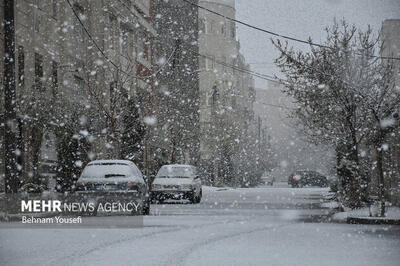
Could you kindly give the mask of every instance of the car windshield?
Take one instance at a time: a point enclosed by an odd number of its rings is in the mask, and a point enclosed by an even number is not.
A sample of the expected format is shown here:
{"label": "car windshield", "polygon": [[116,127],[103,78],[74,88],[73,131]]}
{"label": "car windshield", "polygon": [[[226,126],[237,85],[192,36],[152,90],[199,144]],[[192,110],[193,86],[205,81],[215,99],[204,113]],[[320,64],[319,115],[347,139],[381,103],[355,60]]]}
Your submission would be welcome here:
{"label": "car windshield", "polygon": [[87,166],[86,166],[81,176],[83,178],[124,178],[130,176],[132,176],[132,172],[129,166],[128,165],[120,164],[92,164]]}
{"label": "car windshield", "polygon": [[157,175],[157,178],[190,178],[194,176],[195,175],[194,170],[193,168],[189,167],[185,167],[167,166],[163,166],[159,171]]}

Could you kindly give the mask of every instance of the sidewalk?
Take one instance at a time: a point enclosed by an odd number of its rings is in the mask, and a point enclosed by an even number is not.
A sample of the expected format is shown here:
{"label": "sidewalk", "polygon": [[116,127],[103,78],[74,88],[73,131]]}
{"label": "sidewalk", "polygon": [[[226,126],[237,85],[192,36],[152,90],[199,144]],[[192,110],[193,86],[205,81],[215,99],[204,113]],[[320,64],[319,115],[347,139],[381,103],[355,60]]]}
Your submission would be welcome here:
{"label": "sidewalk", "polygon": [[[386,217],[380,217],[370,216],[370,212],[369,208],[365,208],[335,213],[332,217],[332,221],[337,222],[346,222],[352,224],[381,224],[396,225],[400,225],[400,207],[387,207],[386,213]],[[373,210],[373,214],[375,213]]]}

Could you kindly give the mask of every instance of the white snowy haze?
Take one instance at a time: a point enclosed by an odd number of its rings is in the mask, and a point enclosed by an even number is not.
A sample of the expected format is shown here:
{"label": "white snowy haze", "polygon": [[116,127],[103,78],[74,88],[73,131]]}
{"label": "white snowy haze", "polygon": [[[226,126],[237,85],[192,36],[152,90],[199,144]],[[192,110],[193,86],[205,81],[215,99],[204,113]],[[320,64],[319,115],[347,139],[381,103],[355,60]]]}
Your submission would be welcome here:
{"label": "white snowy haze", "polygon": [[[339,20],[344,18],[348,22],[364,29],[370,24],[375,31],[379,31],[385,19],[400,19],[400,0],[281,0],[236,0],[236,17],[237,19],[270,31],[300,39],[307,40],[310,35],[314,42],[323,42],[326,37],[324,27],[332,25],[335,18]],[[251,65],[252,70],[266,74],[272,75],[277,74],[277,69],[273,63],[278,55],[277,50],[272,46],[271,41],[272,36],[249,28],[238,24],[238,37],[241,42],[241,49],[247,60]],[[308,45],[291,42],[288,43],[297,49],[306,49]],[[262,80],[256,78],[256,87],[262,88],[266,86],[266,81]]]}
{"label": "white snowy haze", "polygon": [[[267,0],[236,0],[236,18],[241,21],[280,34],[300,39],[307,40],[310,36],[314,42],[323,43],[326,38],[325,27],[333,25],[334,18],[339,20],[343,19],[361,29],[366,29],[367,25],[371,25],[376,34],[381,29],[382,23],[385,19],[391,19],[400,18],[400,0]],[[322,146],[316,147],[304,141],[302,136],[298,133],[293,125],[293,120],[288,118],[288,109],[272,105],[282,105],[289,108],[293,106],[290,99],[287,99],[273,83],[255,77],[257,92],[255,111],[267,125],[268,131],[275,154],[276,166],[275,170],[278,178],[285,179],[294,169],[307,168],[318,170],[330,176],[334,159],[334,153],[327,147]],[[273,62],[279,55],[270,40],[277,37],[238,24],[238,37],[241,42],[241,49],[253,71],[273,76],[283,77]],[[288,44],[296,49],[308,50],[308,45],[289,41]],[[266,105],[261,103],[274,104]]]}

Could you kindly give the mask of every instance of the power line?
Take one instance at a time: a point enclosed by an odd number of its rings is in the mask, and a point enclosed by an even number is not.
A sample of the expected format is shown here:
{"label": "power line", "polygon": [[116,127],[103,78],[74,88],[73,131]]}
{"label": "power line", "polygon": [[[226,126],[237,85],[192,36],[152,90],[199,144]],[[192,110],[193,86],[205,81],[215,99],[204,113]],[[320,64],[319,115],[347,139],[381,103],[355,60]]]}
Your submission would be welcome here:
{"label": "power line", "polygon": [[240,72],[254,76],[264,80],[278,82],[280,81],[274,77],[264,74],[241,68],[233,65],[228,64],[224,62],[219,61],[214,59],[213,57],[205,55],[195,51],[188,49],[188,51],[202,57],[212,60],[216,63],[223,66],[236,70]]}
{"label": "power line", "polygon": [[[210,9],[199,5],[192,2],[188,0],[180,0],[182,1],[199,8],[207,11],[211,13],[237,23],[253,29],[259,31],[278,37],[293,41],[302,43],[322,48],[333,49],[333,48],[325,45],[309,41],[307,41],[300,39],[281,34],[268,30],[258,27],[242,21],[229,17]],[[389,60],[400,60],[400,58],[396,57],[379,56],[373,55],[368,55],[368,57]],[[354,52],[354,54],[364,56],[364,55],[360,53]]]}
{"label": "power line", "polygon": [[[144,77],[139,77],[126,72],[118,67],[105,53],[100,47],[97,43],[92,36],[79,17],[69,0],[66,0],[74,14],[83,28],[85,32],[90,39],[106,60],[111,64],[118,70],[125,74],[126,75],[132,76],[141,80],[145,81]],[[212,60],[218,64],[226,66],[236,70],[243,73],[249,74],[258,78],[270,81],[279,82],[275,77],[270,76],[260,73],[255,72],[250,70],[244,69],[215,60],[215,59],[205,55],[199,53],[189,49],[187,50],[198,55]],[[157,73],[161,71],[168,63],[168,62],[158,69]],[[128,11],[135,15],[123,2],[121,2]],[[175,52],[174,50],[173,52],[168,60],[169,61],[172,56]],[[145,77],[150,77],[154,75],[152,74],[152,75],[147,76]]]}
{"label": "power line", "polygon": [[[186,49],[190,52],[202,57],[208,58],[208,59],[212,60],[218,64],[221,65],[231,68],[243,73],[249,74],[258,78],[270,81],[279,82],[275,77],[260,73],[259,73],[249,70],[237,67],[238,66],[231,65],[224,62],[218,61],[211,57],[194,51],[190,49]],[[123,6],[128,11],[134,16],[136,16],[132,11],[123,1],[119,0],[118,0]],[[171,54],[173,55],[175,51]],[[167,65],[166,63],[164,66]]]}
{"label": "power line", "polygon": [[267,103],[255,101],[255,103],[261,104],[267,106],[273,107],[287,109],[287,110],[291,110],[293,109],[284,106],[278,105]]}

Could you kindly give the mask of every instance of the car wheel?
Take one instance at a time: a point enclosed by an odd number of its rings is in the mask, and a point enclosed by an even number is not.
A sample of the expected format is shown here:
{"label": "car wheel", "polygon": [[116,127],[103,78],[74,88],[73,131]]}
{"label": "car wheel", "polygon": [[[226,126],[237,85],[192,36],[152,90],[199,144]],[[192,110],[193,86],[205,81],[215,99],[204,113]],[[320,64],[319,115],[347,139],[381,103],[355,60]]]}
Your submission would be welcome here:
{"label": "car wheel", "polygon": [[197,199],[197,202],[195,203],[200,203],[202,198],[202,190],[201,188],[199,195]]}
{"label": "car wheel", "polygon": [[144,207],[143,207],[142,211],[142,215],[150,215],[150,206],[149,205]]}
{"label": "car wheel", "polygon": [[165,198],[163,197],[161,197],[157,199],[156,202],[158,204],[163,204],[165,200]]}
{"label": "car wheel", "polygon": [[196,197],[194,192],[191,192],[190,196],[189,194],[189,199],[190,203],[194,204],[197,203],[197,197]]}
{"label": "car wheel", "polygon": [[149,215],[150,213],[150,209],[151,199],[149,199],[151,198],[147,199],[146,204],[143,206],[142,211],[142,215]]}

